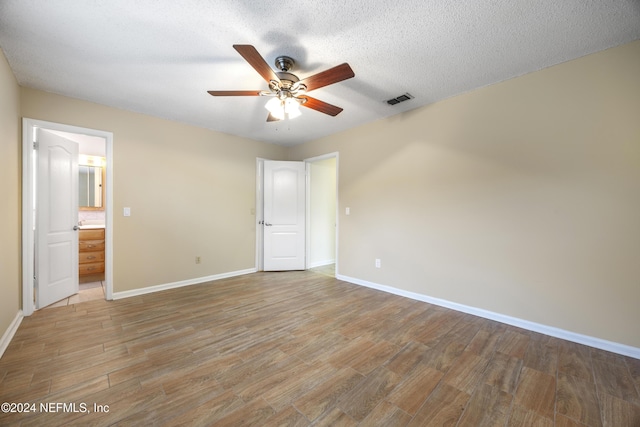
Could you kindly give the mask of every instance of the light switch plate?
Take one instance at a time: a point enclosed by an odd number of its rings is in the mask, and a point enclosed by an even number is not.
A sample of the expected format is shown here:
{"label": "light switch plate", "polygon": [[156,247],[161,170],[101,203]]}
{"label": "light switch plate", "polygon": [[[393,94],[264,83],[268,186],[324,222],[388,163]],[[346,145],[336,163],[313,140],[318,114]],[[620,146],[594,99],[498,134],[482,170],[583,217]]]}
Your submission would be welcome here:
{"label": "light switch plate", "polygon": [[131,208],[129,207],[124,207],[123,210],[123,216],[127,217],[130,216],[131,216]]}

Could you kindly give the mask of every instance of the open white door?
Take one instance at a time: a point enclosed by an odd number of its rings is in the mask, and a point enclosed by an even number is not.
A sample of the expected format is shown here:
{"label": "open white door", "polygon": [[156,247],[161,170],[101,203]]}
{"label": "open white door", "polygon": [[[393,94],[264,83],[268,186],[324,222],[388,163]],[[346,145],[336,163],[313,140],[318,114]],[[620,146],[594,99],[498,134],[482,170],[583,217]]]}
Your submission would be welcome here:
{"label": "open white door", "polygon": [[305,204],[306,168],[304,162],[275,161],[264,161],[264,271],[305,270]]}
{"label": "open white door", "polygon": [[35,241],[36,261],[35,265],[36,287],[36,307],[41,308],[78,292],[78,234],[77,230],[78,206],[78,143],[69,140],[39,128],[36,146],[37,153],[36,220]]}

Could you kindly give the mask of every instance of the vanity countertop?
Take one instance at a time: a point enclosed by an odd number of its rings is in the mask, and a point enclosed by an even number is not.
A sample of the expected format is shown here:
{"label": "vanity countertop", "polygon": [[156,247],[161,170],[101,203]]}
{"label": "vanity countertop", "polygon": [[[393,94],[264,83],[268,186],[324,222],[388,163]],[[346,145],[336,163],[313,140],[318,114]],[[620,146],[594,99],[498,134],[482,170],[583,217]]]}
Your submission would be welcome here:
{"label": "vanity countertop", "polygon": [[80,229],[104,229],[105,225],[104,220],[96,219],[95,220],[89,219],[80,220],[78,224]]}
{"label": "vanity countertop", "polygon": [[102,224],[88,224],[86,225],[81,225],[80,224],[79,229],[83,230],[86,229],[104,229],[106,225]]}

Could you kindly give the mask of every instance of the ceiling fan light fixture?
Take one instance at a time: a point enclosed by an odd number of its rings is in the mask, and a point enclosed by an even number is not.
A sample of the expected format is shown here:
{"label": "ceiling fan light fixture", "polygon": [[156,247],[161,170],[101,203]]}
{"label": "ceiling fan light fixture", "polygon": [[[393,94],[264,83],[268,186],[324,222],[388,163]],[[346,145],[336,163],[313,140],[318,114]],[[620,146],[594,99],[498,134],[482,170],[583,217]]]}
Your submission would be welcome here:
{"label": "ceiling fan light fixture", "polygon": [[281,100],[277,97],[274,97],[265,104],[265,108],[269,111],[271,115],[279,120],[283,120],[285,116],[284,107]]}
{"label": "ceiling fan light fixture", "polygon": [[301,116],[300,107],[299,109],[300,103],[298,99],[292,97],[288,97],[281,99],[278,97],[276,97],[271,99],[265,104],[265,108],[270,112],[272,116],[280,120],[284,120],[285,118],[292,119]]}
{"label": "ceiling fan light fixture", "polygon": [[301,115],[300,109],[300,105],[299,101],[295,98],[289,97],[284,100],[284,111],[290,120],[291,119],[295,118]]}

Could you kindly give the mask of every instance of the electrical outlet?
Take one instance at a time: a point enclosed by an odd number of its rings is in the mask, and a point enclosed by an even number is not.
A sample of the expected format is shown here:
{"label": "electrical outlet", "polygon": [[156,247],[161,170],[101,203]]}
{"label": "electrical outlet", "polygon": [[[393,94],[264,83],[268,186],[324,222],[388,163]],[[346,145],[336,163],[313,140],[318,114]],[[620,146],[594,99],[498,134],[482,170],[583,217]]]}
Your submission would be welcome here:
{"label": "electrical outlet", "polygon": [[196,256],[195,258],[195,262],[196,264],[200,264],[201,262],[201,258],[200,256]]}
{"label": "electrical outlet", "polygon": [[381,268],[381,260],[379,259],[375,259],[375,267],[377,268]]}

